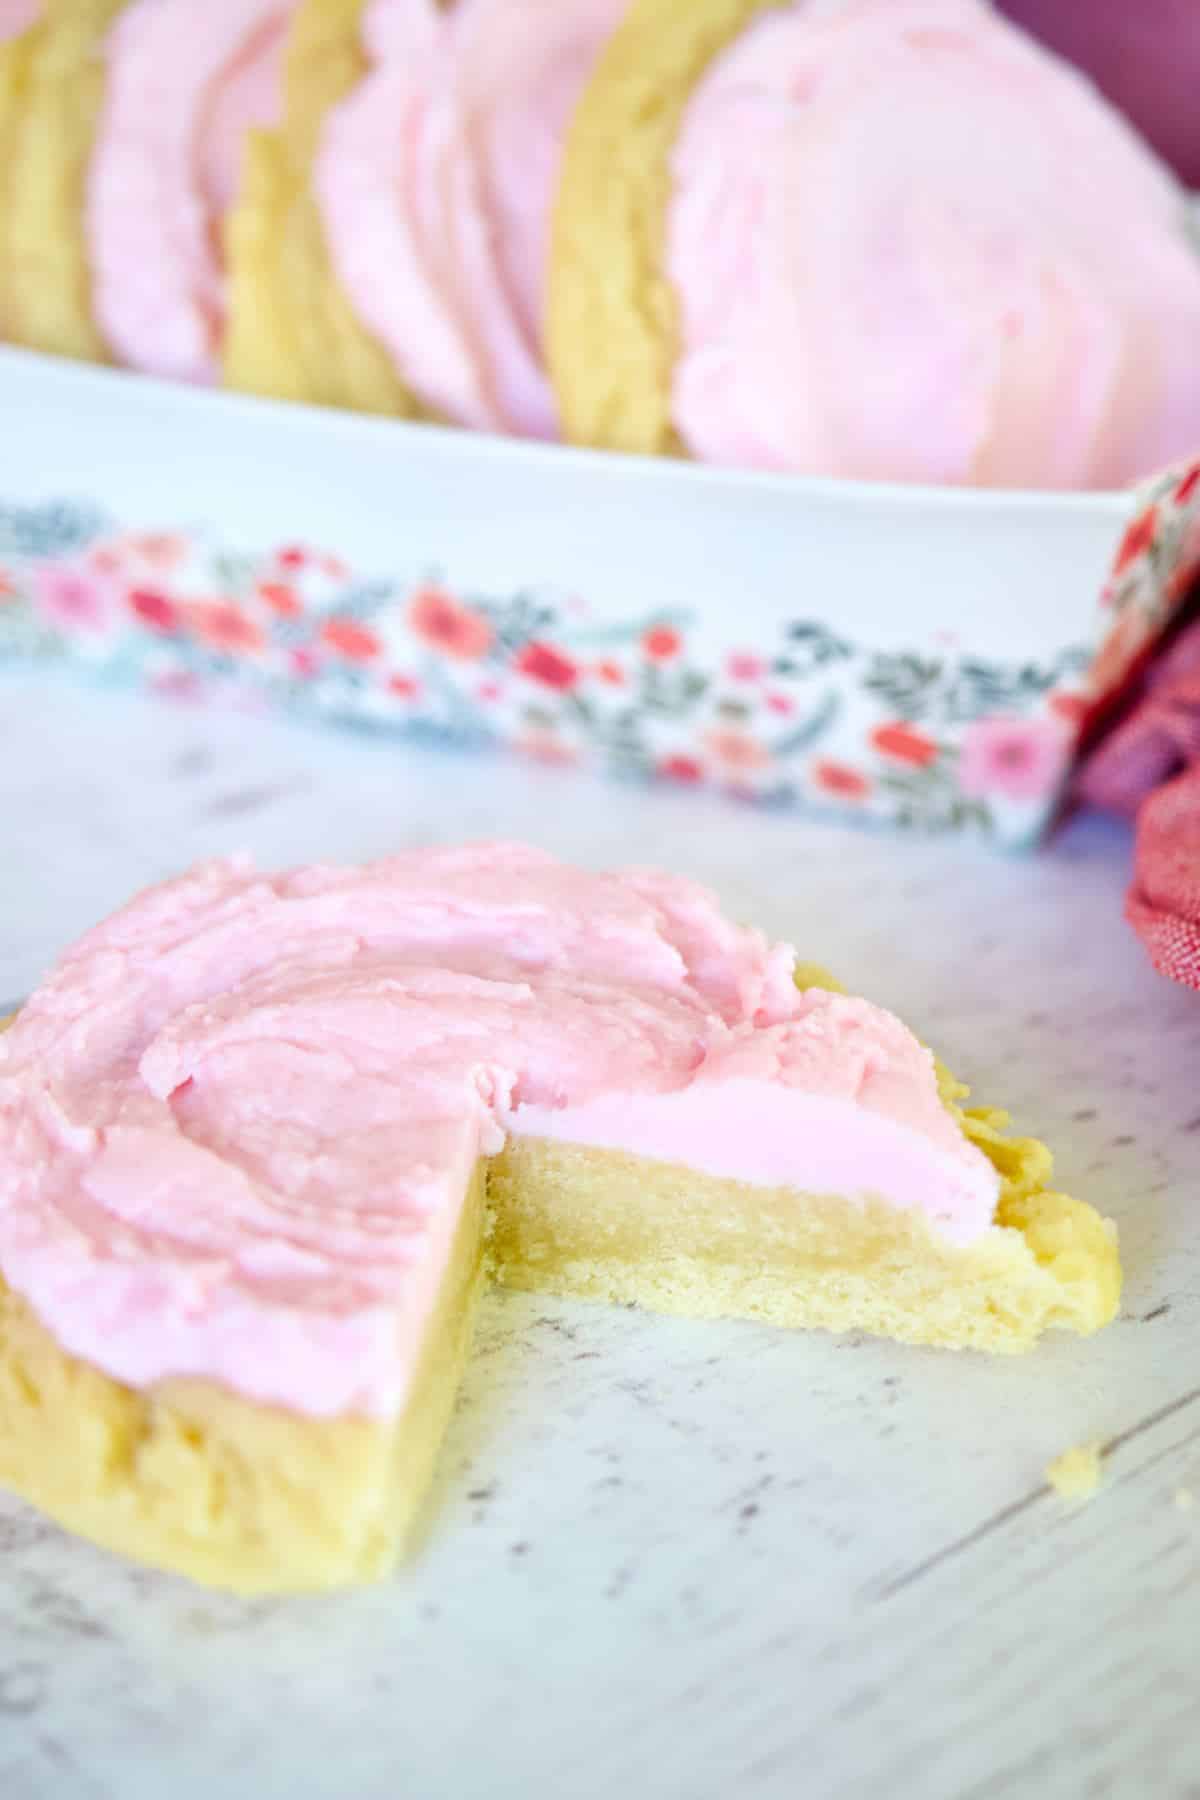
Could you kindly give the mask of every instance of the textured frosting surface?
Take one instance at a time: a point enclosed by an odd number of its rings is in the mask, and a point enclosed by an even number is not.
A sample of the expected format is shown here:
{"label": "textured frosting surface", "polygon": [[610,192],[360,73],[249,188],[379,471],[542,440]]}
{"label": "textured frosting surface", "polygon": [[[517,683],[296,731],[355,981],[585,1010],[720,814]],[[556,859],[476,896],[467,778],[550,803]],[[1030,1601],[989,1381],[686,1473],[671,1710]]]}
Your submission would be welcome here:
{"label": "textured frosting surface", "polygon": [[161,376],[200,382],[215,381],[225,311],[221,224],[235,196],[246,130],[277,123],[281,105],[281,64],[288,22],[298,0],[221,0],[221,4],[198,6],[191,0],[140,0],[121,14],[108,39],[105,102],[90,166],[86,220],[97,322],[117,356],[130,366]]}
{"label": "textured frosting surface", "polygon": [[690,452],[707,460],[818,475],[1054,488],[1119,485],[1192,448],[1200,436],[1200,260],[1184,241],[1182,192],[1165,168],[1086,81],[974,0],[807,0],[765,12],[713,61],[690,95],[672,157],[665,258],[679,307],[680,339],[671,395],[673,423]]}
{"label": "textured frosting surface", "polygon": [[794,987],[792,950],[727,921],[707,891],[657,872],[583,873],[532,849],[502,844],[413,853],[358,869],[319,866],[268,878],[242,863],[213,863],[141,896],[71,950],[0,1041],[0,1270],[69,1351],[137,1388],[174,1374],[210,1377],[247,1396],[313,1414],[388,1413],[402,1402],[476,1158],[499,1151],[508,1131],[624,1148],[708,1172],[921,1208],[951,1241],[969,1242],[992,1224],[998,1176],[940,1102],[931,1057],[896,1019],[864,1001]]}
{"label": "textured frosting surface", "polygon": [[541,348],[550,213],[567,124],[596,56],[627,0],[460,0],[442,16],[422,0],[373,0],[364,19],[364,39],[375,66],[327,121],[313,177],[331,257],[357,314],[389,352],[404,380],[427,406],[462,425],[556,437],[556,415]]}

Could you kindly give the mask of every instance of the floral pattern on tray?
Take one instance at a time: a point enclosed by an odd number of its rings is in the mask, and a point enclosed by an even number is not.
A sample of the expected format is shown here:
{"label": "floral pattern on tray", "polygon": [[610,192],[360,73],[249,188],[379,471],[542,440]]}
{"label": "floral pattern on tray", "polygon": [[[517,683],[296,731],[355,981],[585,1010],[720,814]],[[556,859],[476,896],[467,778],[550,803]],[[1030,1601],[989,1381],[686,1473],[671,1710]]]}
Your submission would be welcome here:
{"label": "floral pattern on tray", "polygon": [[1108,580],[1101,594],[1101,604],[1113,618],[1088,675],[1088,699],[1098,703],[1121,687],[1127,675],[1173,619],[1200,581],[1200,464],[1199,460],[1169,470],[1143,487],[1137,510],[1118,546]]}
{"label": "floral pattern on tray", "polygon": [[[61,657],[185,702],[215,701],[306,716],[357,730],[512,749],[550,763],[598,762],[625,777],[712,786],[736,798],[855,816],[884,825],[931,831],[972,830],[1020,845],[1038,834],[1061,791],[1091,694],[1089,646],[1068,647],[1046,664],[980,658],[958,649],[951,637],[910,650],[886,651],[857,644],[816,618],[795,617],[769,642],[729,639],[718,651],[682,605],[615,622],[578,595],[530,591],[487,593],[465,590],[429,570],[410,581],[367,576],[324,547],[297,542],[244,554],[199,532],[123,530],[90,508],[58,501],[40,507],[0,507],[0,658]],[[1109,598],[1143,632],[1153,629],[1141,564],[1157,554],[1144,512],[1122,546]],[[1170,501],[1193,532],[1184,484],[1176,478]]]}

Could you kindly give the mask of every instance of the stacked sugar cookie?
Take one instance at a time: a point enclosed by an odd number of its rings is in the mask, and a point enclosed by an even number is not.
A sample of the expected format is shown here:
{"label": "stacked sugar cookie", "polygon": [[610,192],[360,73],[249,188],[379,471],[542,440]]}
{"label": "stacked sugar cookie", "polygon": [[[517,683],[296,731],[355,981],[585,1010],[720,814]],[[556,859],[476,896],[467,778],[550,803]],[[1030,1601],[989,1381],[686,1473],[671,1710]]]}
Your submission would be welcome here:
{"label": "stacked sugar cookie", "polygon": [[1200,444],[1200,260],[1186,230],[1187,196],[1170,172],[1088,82],[977,0],[453,0],[91,0],[0,0],[0,334],[14,342],[175,378],[473,428],[807,475],[1051,488],[1120,486]]}

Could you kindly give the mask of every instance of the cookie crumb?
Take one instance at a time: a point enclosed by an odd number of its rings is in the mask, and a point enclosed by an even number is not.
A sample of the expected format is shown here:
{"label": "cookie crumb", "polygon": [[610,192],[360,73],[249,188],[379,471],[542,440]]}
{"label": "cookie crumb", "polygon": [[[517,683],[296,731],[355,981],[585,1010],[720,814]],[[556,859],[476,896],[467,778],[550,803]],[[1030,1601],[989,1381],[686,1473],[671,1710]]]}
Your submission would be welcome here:
{"label": "cookie crumb", "polygon": [[1052,1488],[1064,1499],[1086,1500],[1096,1492],[1101,1480],[1101,1446],[1098,1442],[1070,1448],[1050,1463],[1046,1470],[1046,1477]]}

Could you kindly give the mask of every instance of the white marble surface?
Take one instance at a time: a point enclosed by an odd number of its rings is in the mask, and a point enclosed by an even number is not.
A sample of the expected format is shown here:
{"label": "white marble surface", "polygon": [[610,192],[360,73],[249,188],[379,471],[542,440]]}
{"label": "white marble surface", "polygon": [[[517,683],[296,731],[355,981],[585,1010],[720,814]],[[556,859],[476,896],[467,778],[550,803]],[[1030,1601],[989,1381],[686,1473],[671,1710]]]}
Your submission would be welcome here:
{"label": "white marble surface", "polygon": [[[53,677],[0,681],[0,1000],[21,995],[66,941],[137,886],[197,857],[248,845],[265,861],[379,854],[404,843],[512,833],[591,863],[655,859],[712,882],[738,913],[785,935],[926,1030],[954,1065],[1060,1148],[1060,1180],[1119,1219],[1129,1277],[1120,1321],[1098,1340],[1050,1342],[1029,1359],[994,1361],[501,1296],[488,1300],[418,1556],[392,1583],[363,1594],[288,1602],[240,1603],[134,1569],[59,1534],[17,1503],[0,1500],[0,1794],[7,1800],[197,1800],[211,1796],[516,1800],[516,1796],[790,1797],[1200,1796],[1200,1001],[1155,978],[1119,917],[1129,844],[1117,828],[1078,824],[1040,860],[1004,861],[971,846],[886,840],[718,806],[699,796],[606,787],[558,771],[424,754],[94,693]],[[1045,1463],[1070,1443],[1104,1440],[1104,1488],[1089,1505],[1069,1507],[1044,1486]]]}

